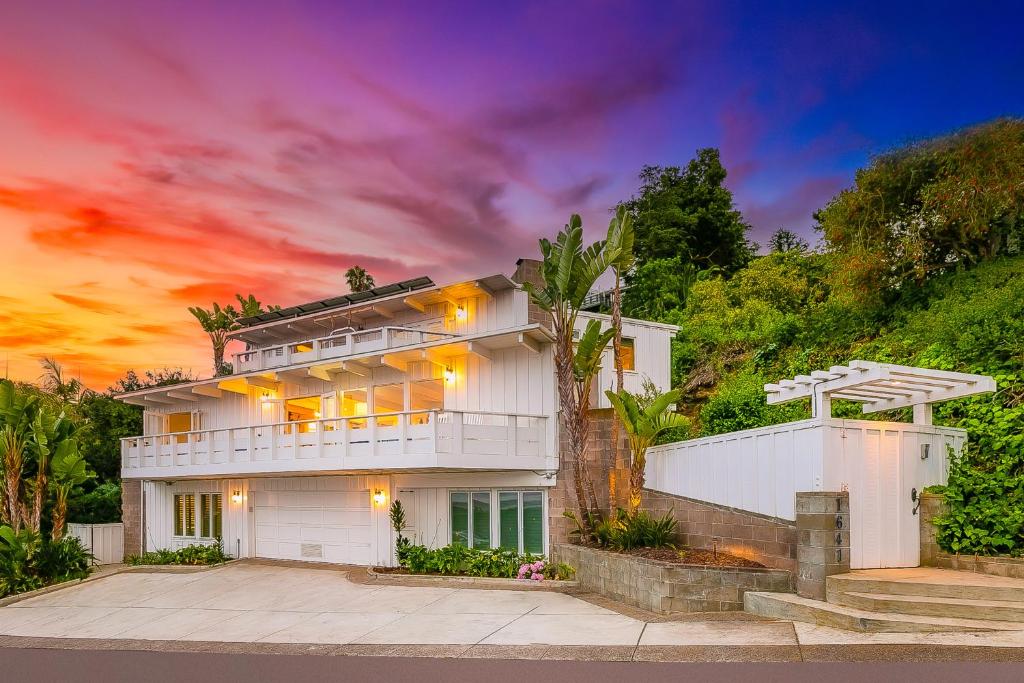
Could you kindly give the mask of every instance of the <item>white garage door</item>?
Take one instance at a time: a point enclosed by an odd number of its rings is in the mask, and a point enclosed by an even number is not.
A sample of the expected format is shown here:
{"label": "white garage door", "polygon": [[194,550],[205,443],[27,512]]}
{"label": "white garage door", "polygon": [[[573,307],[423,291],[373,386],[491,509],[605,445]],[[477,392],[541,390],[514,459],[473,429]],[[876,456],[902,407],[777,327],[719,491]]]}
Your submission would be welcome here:
{"label": "white garage door", "polygon": [[367,565],[371,563],[370,497],[368,490],[350,491],[255,491],[254,509],[256,533],[256,553],[257,557]]}

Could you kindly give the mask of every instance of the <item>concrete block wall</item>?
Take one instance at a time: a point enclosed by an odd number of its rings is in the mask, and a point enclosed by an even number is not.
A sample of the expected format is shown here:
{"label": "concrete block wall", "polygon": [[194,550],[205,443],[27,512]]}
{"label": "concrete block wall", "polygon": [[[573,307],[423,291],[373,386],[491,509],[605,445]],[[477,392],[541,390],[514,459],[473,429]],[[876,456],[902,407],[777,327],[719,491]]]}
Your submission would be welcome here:
{"label": "concrete block wall", "polygon": [[826,598],[825,580],[827,576],[848,572],[850,568],[850,519],[849,496],[848,492],[797,492],[795,499],[797,542],[796,554],[797,564],[796,589],[799,596],[821,600]]}
{"label": "concrete block wall", "polygon": [[743,611],[743,596],[746,591],[787,592],[791,590],[791,574],[785,570],[728,567],[721,568],[692,565],[679,565],[613,552],[567,544],[554,547],[553,555],[556,561],[568,563],[576,569],[576,578],[581,589],[598,593],[611,599],[656,613]]}
{"label": "concrete block wall", "polygon": [[937,539],[937,528],[933,522],[934,518],[945,513],[947,509],[944,499],[940,494],[922,493],[920,510],[921,565],[940,568],[974,572],[1006,577],[1024,579],[1024,558],[1001,556],[964,555],[947,553],[940,548]]}
{"label": "concrete block wall", "polygon": [[142,480],[121,480],[122,494],[121,507],[124,532],[124,546],[123,550],[125,555],[140,555],[142,551],[143,508],[142,493]]}
{"label": "concrete block wall", "polygon": [[679,545],[700,549],[710,549],[714,546],[728,553],[756,561],[769,567],[796,572],[797,529],[794,522],[687,498],[645,489],[642,507],[653,515],[660,517],[671,510],[678,523],[677,540]]}

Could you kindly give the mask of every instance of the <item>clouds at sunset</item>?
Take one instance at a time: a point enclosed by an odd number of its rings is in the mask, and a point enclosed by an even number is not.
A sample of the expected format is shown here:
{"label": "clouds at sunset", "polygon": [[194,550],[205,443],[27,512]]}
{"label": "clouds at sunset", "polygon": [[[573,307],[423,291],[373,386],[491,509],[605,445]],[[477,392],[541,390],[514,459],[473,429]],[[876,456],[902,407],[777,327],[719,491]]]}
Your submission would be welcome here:
{"label": "clouds at sunset", "polygon": [[[941,49],[952,29],[908,13],[880,25],[868,9],[859,14],[815,5],[773,14],[745,3],[623,4],[374,4],[352,7],[347,3],[3,3],[0,48],[0,260],[0,351],[13,376],[35,380],[39,356],[54,355],[92,386],[104,387],[130,367],[180,366],[206,372],[208,344],[185,308],[252,292],[262,301],[286,305],[344,292],[343,270],[359,263],[381,283],[426,274],[440,282],[482,272],[511,271],[517,257],[535,255],[537,237],[554,233],[575,210],[595,237],[606,227],[610,208],[636,190],[636,175],[644,164],[685,164],[699,146],[720,146],[738,204],[760,241],[782,224],[813,238],[811,213],[846,185],[869,153],[906,138],[935,133],[1021,107],[1021,89],[1008,99],[1015,72],[992,67],[974,81],[954,77],[971,62],[986,59],[986,44],[966,45],[954,60]],[[938,106],[951,97],[971,106]]]}

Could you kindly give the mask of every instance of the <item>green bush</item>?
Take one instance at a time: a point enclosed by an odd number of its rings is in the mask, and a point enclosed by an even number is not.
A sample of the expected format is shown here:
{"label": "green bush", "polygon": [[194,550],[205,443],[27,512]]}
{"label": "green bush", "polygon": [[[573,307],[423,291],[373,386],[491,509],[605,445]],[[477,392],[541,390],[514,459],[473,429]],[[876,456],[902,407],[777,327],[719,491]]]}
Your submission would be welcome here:
{"label": "green bush", "polygon": [[[532,564],[543,561],[543,557],[529,553],[521,554],[514,550],[502,549],[474,549],[458,544],[454,544],[439,548],[431,549],[422,545],[408,545],[399,558],[399,565],[416,574],[432,574],[503,578],[516,578],[523,564]],[[567,565],[560,564],[545,564],[541,574],[547,579],[558,579],[571,578],[575,571]]]}
{"label": "green bush", "polygon": [[121,486],[111,481],[97,486],[91,491],[69,497],[67,519],[71,522],[85,524],[94,524],[115,523],[121,521]]}
{"label": "green bush", "polygon": [[215,544],[193,544],[177,550],[162,549],[155,551],[146,552],[141,555],[130,555],[125,558],[125,563],[131,565],[167,565],[171,564],[190,565],[206,565],[221,564],[233,558],[225,554],[219,541]]}
{"label": "green bush", "polygon": [[37,589],[45,586],[70,580],[86,578],[90,574],[93,557],[76,538],[69,536],[55,542],[25,528],[16,535],[10,527],[2,526],[0,530],[0,597]]}
{"label": "green bush", "polygon": [[677,522],[670,511],[661,517],[655,517],[643,510],[638,510],[631,514],[620,508],[611,518],[603,520],[592,520],[589,535],[573,514],[569,512],[565,515],[578,524],[573,534],[579,539],[586,539],[594,545],[621,551],[626,551],[638,548],[672,548],[677,526]]}

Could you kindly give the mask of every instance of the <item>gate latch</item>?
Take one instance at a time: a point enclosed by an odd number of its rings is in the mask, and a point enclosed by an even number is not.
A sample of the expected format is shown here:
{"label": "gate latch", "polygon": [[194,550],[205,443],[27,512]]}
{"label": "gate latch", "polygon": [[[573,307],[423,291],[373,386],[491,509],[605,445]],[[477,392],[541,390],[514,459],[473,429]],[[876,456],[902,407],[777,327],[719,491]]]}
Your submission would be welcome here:
{"label": "gate latch", "polygon": [[921,501],[916,487],[911,489],[911,499],[915,504],[912,510],[912,514],[916,515],[920,506]]}

